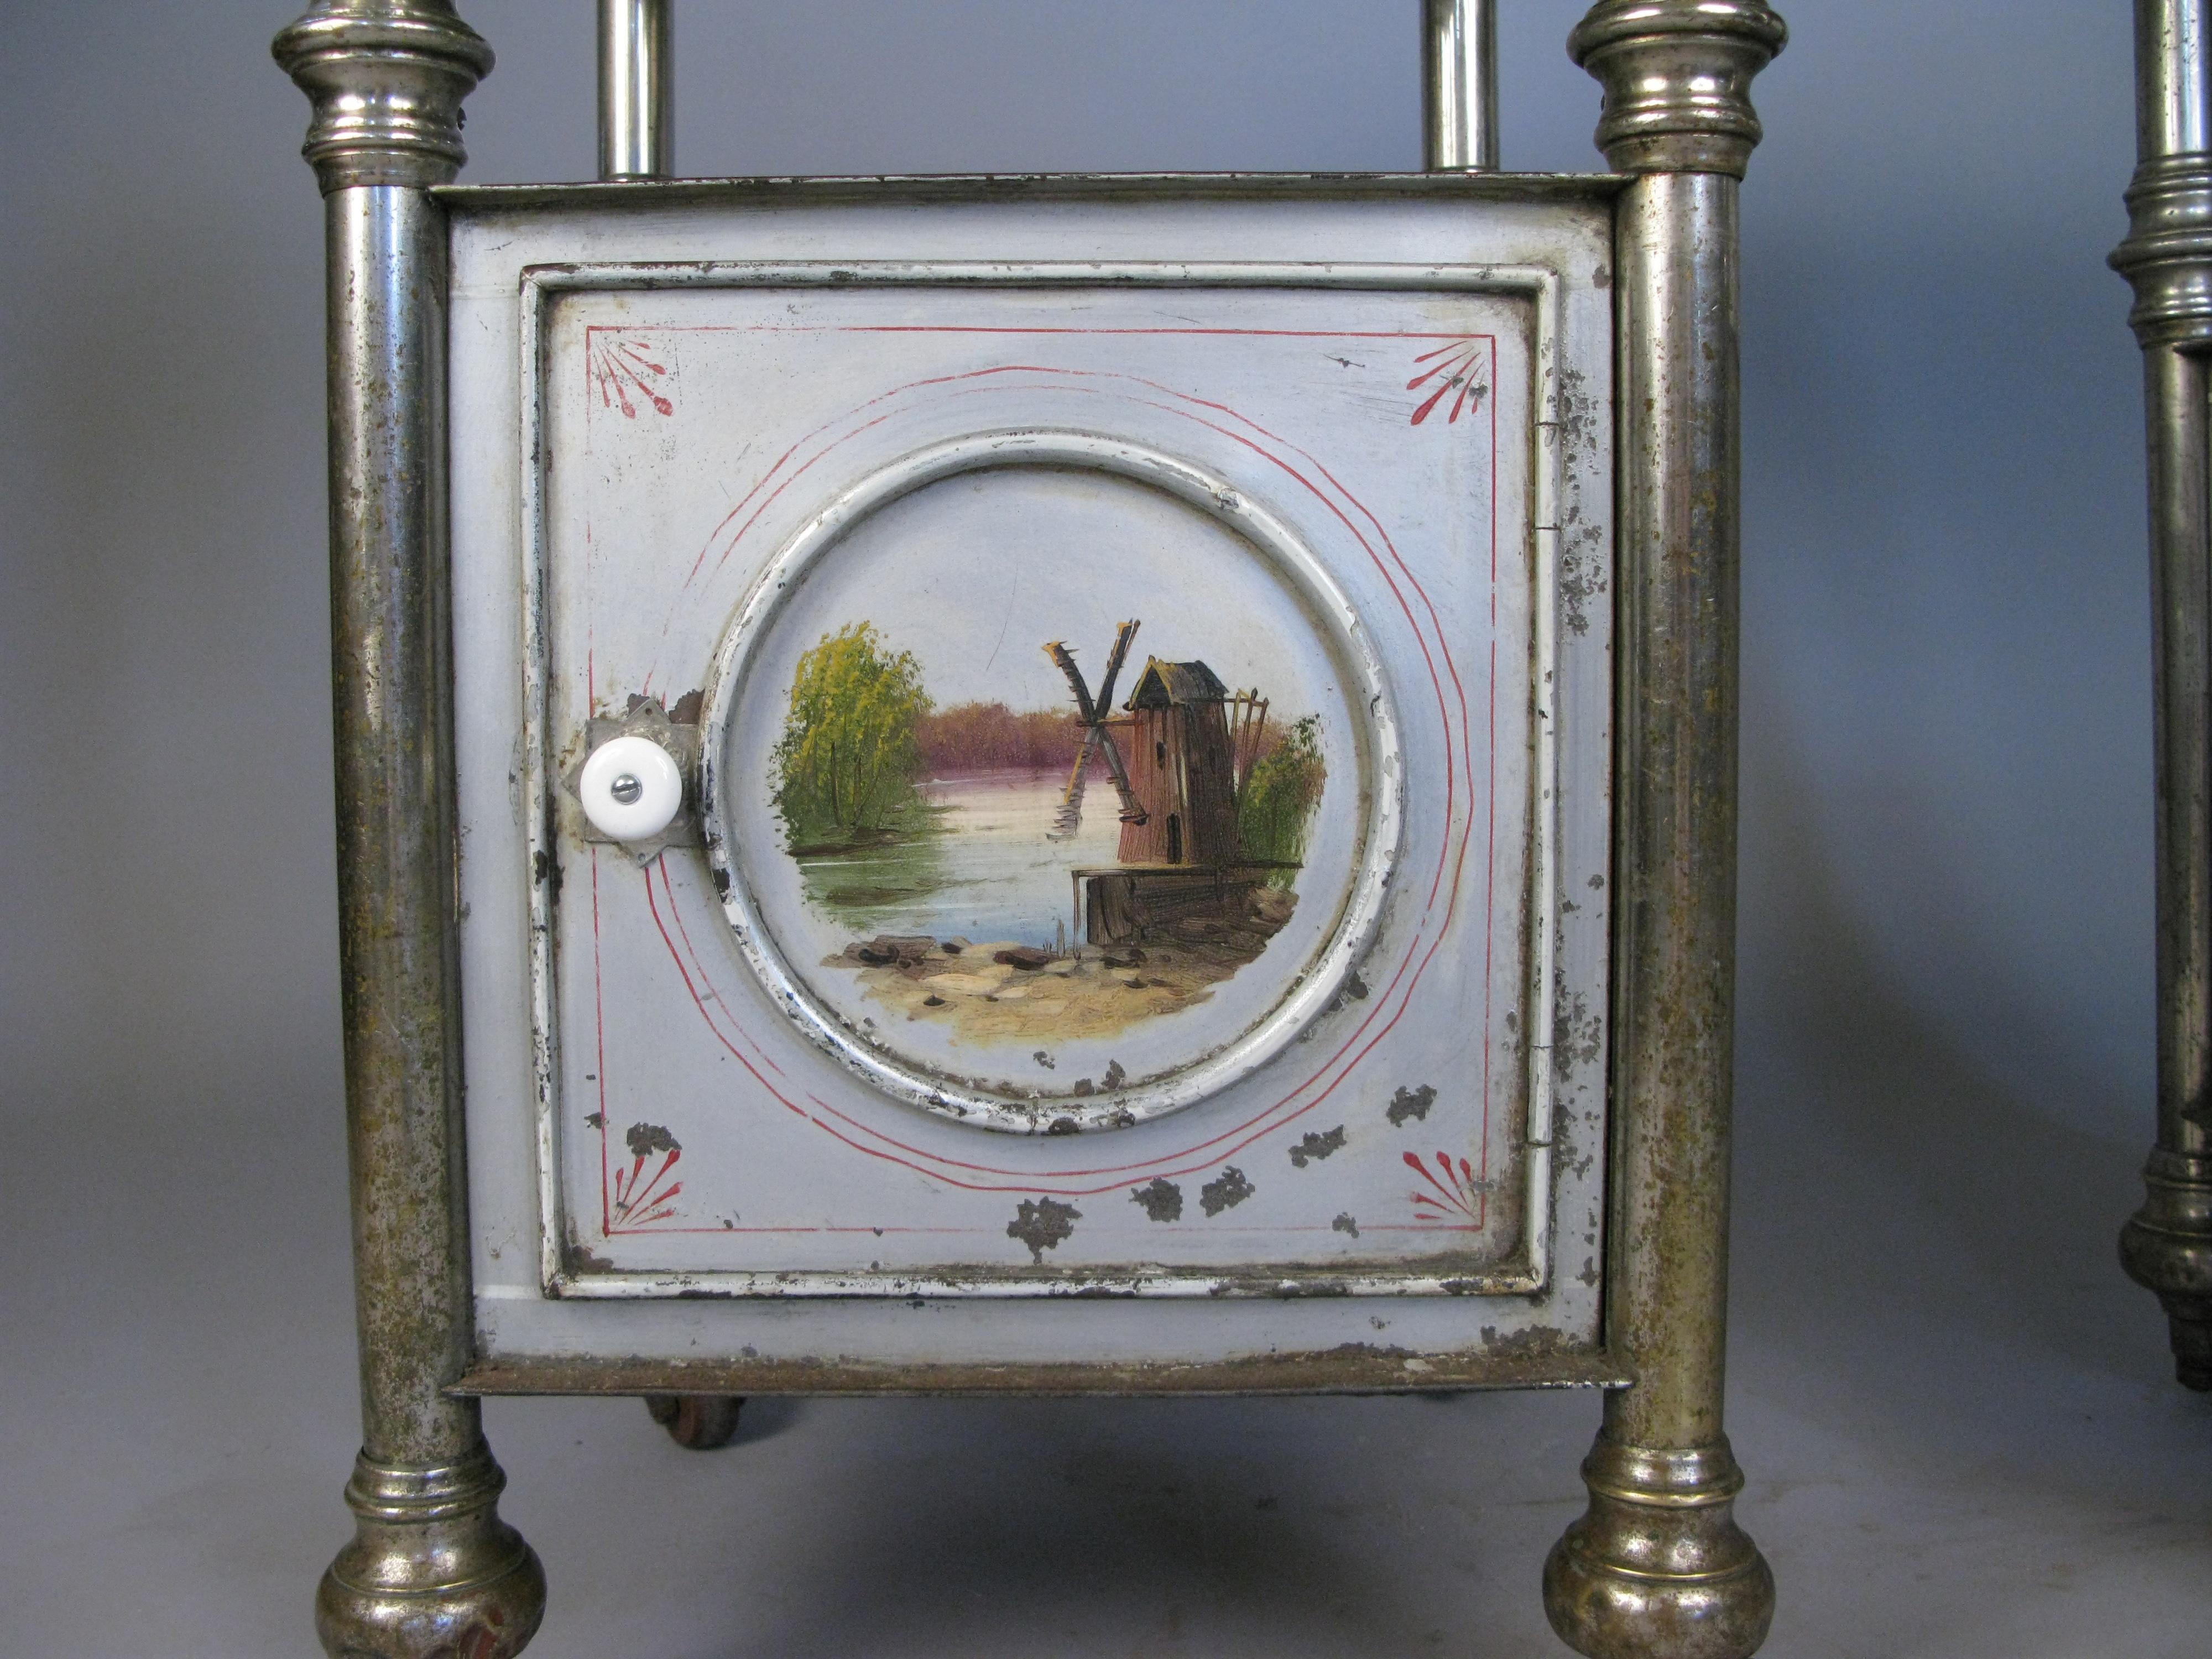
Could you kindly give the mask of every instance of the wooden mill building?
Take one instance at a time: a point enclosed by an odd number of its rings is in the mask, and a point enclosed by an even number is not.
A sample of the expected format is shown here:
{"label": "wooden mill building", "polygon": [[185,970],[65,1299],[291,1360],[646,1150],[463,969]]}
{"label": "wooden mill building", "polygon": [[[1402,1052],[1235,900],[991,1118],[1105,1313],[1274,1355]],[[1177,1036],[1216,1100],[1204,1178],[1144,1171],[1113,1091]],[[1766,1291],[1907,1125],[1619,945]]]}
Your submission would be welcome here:
{"label": "wooden mill building", "polygon": [[1115,866],[1075,870],[1077,935],[1099,945],[1158,939],[1214,938],[1231,927],[1253,927],[1253,896],[1267,872],[1247,860],[1239,832],[1239,792],[1261,750],[1267,704],[1255,691],[1232,695],[1204,661],[1170,662],[1150,658],[1118,714],[1097,708],[1126,781]]}
{"label": "wooden mill building", "polygon": [[1227,689],[1203,661],[1173,663],[1149,658],[1125,706],[1126,714],[1113,722],[1139,812],[1124,814],[1118,853],[1122,864],[1220,866],[1238,861],[1237,758],[1230,726]]}

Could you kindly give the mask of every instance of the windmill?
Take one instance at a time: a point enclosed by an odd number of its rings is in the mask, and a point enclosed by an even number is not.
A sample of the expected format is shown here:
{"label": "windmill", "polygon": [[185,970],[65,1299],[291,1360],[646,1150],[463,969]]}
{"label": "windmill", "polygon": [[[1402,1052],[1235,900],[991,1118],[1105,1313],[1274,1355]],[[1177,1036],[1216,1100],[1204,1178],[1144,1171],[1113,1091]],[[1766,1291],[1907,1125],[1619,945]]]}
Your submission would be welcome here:
{"label": "windmill", "polygon": [[1132,789],[1121,755],[1106,724],[1111,714],[1114,686],[1139,623],[1132,620],[1119,624],[1096,698],[1092,698],[1070,650],[1060,641],[1046,644],[1044,651],[1060,668],[1070,684],[1085,733],[1049,839],[1072,839],[1079,828],[1088,771],[1094,757],[1103,753],[1121,803],[1121,822],[1142,824],[1148,817]]}

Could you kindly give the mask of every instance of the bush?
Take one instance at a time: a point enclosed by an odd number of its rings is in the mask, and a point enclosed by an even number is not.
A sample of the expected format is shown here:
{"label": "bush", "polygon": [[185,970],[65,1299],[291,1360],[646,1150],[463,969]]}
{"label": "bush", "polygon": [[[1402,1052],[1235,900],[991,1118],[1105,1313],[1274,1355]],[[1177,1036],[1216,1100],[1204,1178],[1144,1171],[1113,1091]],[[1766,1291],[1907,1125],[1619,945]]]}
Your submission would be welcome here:
{"label": "bush", "polygon": [[919,803],[914,784],[923,766],[917,731],[933,705],[921,684],[920,664],[910,652],[890,653],[872,624],[862,621],[825,635],[799,659],[784,732],[773,754],[777,780],[775,799],[793,847],[834,839],[848,839],[899,827]]}
{"label": "bush", "polygon": [[[1327,772],[1318,745],[1318,718],[1309,714],[1279,732],[1251,768],[1238,799],[1238,826],[1244,856],[1255,860],[1295,864],[1302,860],[1312,814],[1321,799]],[[1294,872],[1286,870],[1272,873],[1270,885],[1289,887]]]}

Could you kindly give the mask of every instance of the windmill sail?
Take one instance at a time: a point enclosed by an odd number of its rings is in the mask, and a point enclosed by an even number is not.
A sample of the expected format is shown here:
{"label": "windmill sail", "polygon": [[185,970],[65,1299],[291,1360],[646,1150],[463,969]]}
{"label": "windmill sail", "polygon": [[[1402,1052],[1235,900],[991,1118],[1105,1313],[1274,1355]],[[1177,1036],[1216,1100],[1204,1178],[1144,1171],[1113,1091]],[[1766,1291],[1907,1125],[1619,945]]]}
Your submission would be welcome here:
{"label": "windmill sail", "polygon": [[1086,729],[1065,790],[1062,802],[1055,815],[1054,827],[1048,833],[1048,839],[1065,840],[1073,838],[1079,826],[1082,805],[1089,769],[1094,755],[1095,743],[1093,732]]}
{"label": "windmill sail", "polygon": [[1240,800],[1264,745],[1268,702],[1255,688],[1249,691],[1238,691],[1231,700],[1231,744],[1234,793]]}
{"label": "windmill sail", "polygon": [[1122,757],[1111,733],[1102,726],[1099,730],[1100,744],[1121,803],[1121,820],[1126,823],[1144,823],[1148,815],[1135,794],[1127,773]]}
{"label": "windmill sail", "polygon": [[1068,647],[1061,641],[1048,642],[1043,649],[1066,677],[1085,732],[1049,838],[1062,840],[1073,837],[1078,831],[1088,770],[1095,757],[1103,754],[1121,800],[1122,822],[1143,823],[1147,817],[1133,792],[1117,745],[1105,723],[1111,717],[1113,689],[1139,623],[1134,620],[1120,623],[1095,701]]}

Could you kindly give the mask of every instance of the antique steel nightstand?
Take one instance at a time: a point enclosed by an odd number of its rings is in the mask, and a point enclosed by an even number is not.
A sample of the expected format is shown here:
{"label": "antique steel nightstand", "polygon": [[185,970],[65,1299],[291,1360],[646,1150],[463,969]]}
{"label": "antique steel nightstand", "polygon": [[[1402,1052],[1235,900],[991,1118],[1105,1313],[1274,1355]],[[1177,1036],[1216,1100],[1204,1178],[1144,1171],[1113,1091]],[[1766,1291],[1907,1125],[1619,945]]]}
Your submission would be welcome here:
{"label": "antique steel nightstand", "polygon": [[318,1627],[333,1654],[507,1656],[536,1629],[545,1586],[532,1551],[502,1522],[475,1398],[492,1392],[644,1394],[685,1444],[719,1443],[746,1394],[1338,1392],[1584,1385],[1607,1394],[1585,1515],[1553,1551],[1544,1594],[1559,1632],[1586,1655],[1745,1656],[1765,1637],[1773,1583],[1730,1510],[1741,1480],[1721,1429],[1733,993],[1737,610],[1737,183],[1759,134],[1747,88],[1785,38],[1763,0],[1602,0],[1569,48],[1604,85],[1605,176],[1497,173],[1487,4],[1427,4],[1430,171],[1423,174],[671,180],[665,3],[605,0],[601,184],[459,189],[460,106],[492,53],[438,0],[323,0],[275,48],[315,106],[307,149],[327,197],[338,836],[365,1441],[349,1495],[360,1529],[322,1583]]}

